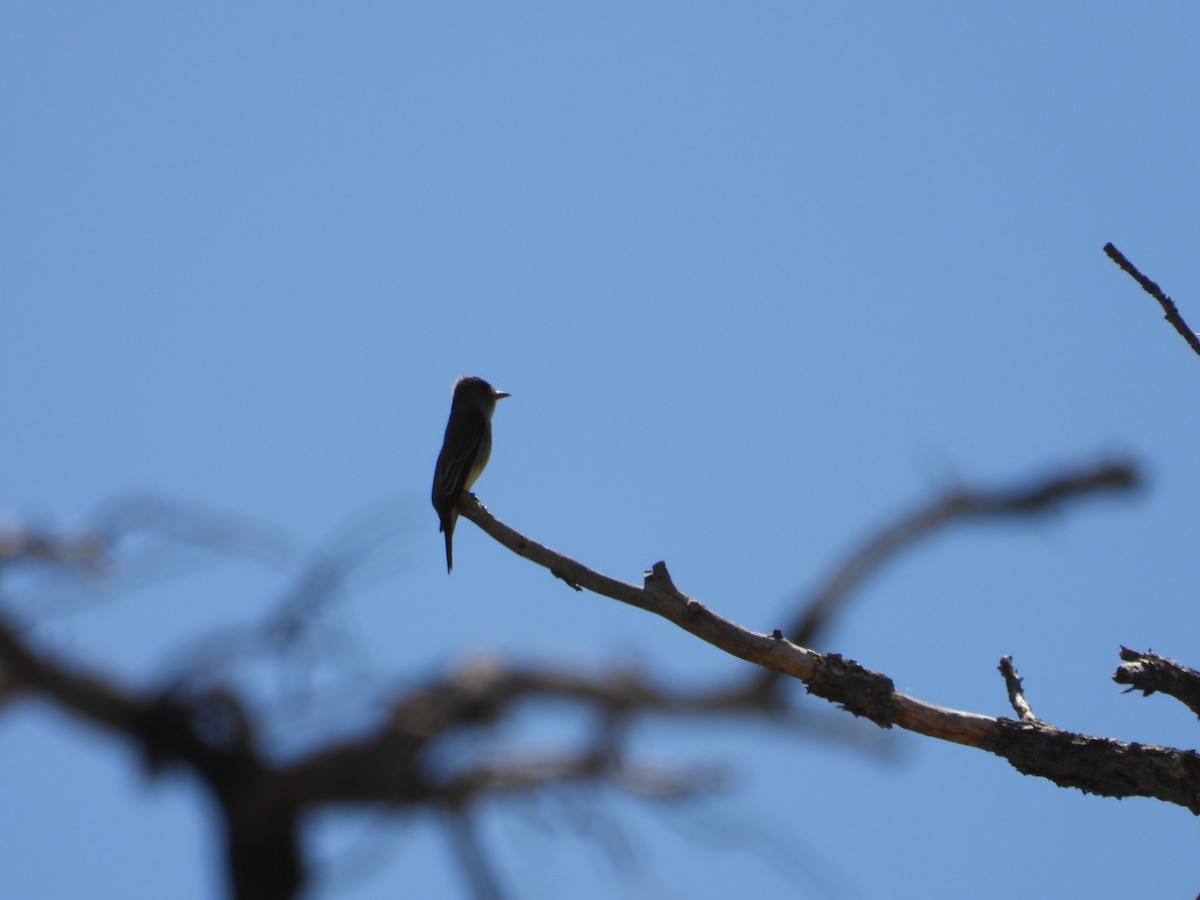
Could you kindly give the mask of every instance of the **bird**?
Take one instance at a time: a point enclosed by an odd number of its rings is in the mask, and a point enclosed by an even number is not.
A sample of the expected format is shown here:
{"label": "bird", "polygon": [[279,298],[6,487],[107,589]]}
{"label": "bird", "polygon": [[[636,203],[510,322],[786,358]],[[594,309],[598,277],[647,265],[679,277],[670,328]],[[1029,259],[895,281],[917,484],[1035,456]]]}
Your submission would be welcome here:
{"label": "bird", "polygon": [[452,572],[452,537],[459,513],[457,505],[460,495],[474,484],[486,466],[492,450],[491,420],[497,400],[512,396],[495,388],[483,379],[475,376],[463,376],[455,381],[451,409],[442,446],[435,469],[432,490],[432,503],[439,517],[441,531],[445,536],[447,571]]}

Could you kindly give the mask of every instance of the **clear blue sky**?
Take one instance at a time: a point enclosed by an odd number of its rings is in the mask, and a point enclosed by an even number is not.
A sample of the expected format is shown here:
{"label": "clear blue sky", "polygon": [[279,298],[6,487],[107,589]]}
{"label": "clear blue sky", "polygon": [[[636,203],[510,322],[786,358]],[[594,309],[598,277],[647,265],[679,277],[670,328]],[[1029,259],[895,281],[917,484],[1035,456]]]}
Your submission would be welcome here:
{"label": "clear blue sky", "polygon": [[[0,15],[0,299],[0,381],[5,387],[0,501],[10,517],[69,527],[128,489],[194,501],[285,527],[301,548],[318,543],[372,504],[389,501],[402,530],[389,580],[355,593],[338,613],[375,684],[410,683],[481,651],[516,660],[637,665],[680,682],[726,678],[740,665],[664,623],[610,601],[574,593],[462,522],[450,579],[427,493],[455,376],[476,373],[514,394],[497,412],[495,455],[476,492],[502,520],[626,581],[665,558],[679,586],[722,614],[759,631],[781,625],[790,603],[877,522],[958,479],[996,483],[1118,453],[1143,460],[1149,487],[1134,500],[1092,502],[1032,527],[974,527],[933,542],[871,583],[824,644],[893,677],[901,691],[992,716],[1009,713],[996,661],[1013,654],[1037,714],[1067,730],[1191,747],[1197,723],[1173,700],[1126,696],[1109,680],[1120,643],[1200,664],[1195,585],[1199,362],[1100,248],[1110,239],[1162,285],[1200,328],[1198,10],[1194,4],[260,4],[9,3]],[[727,760],[739,766],[730,792],[697,810],[661,812],[611,796],[593,802],[624,825],[641,865],[621,875],[583,838],[553,833],[565,810],[488,811],[486,839],[518,897],[744,897],[748,883],[775,896],[976,896],[1193,896],[1200,887],[1194,816],[1154,801],[1097,799],[1021,776],[993,756],[899,733],[891,765],[816,740],[726,724],[646,728],[639,746],[659,764]],[[220,888],[206,807],[186,779],[146,780],[123,745],[25,706],[0,717],[0,894],[16,897],[209,898]],[[277,600],[287,576],[242,563],[126,591],[105,584],[87,612],[46,622],[38,638],[135,685],[166,672],[191,634],[257,619]],[[354,819],[316,829],[311,839],[334,865],[327,897],[461,896],[462,885],[435,821]]]}

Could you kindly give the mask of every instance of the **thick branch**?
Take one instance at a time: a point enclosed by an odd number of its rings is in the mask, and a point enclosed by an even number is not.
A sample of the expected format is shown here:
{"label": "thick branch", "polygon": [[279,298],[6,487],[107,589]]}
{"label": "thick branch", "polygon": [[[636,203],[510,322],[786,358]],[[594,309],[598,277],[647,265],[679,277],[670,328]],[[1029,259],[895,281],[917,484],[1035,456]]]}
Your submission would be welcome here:
{"label": "thick branch", "polygon": [[1185,666],[1178,662],[1150,652],[1139,652],[1122,647],[1119,656],[1126,662],[1118,667],[1112,679],[1118,683],[1131,685],[1130,690],[1141,690],[1146,697],[1157,691],[1175,697],[1200,717],[1200,672]]}
{"label": "thick branch", "polygon": [[51,661],[36,653],[9,622],[0,618],[0,665],[3,669],[7,687],[12,694],[29,693],[42,695],[68,711],[98,726],[140,739],[140,728],[149,708],[147,702],[111,685],[99,677],[76,671]]}
{"label": "thick branch", "polygon": [[[231,696],[216,692],[190,699],[170,692],[144,699],[97,676],[63,665],[34,650],[10,624],[0,619],[0,663],[11,690],[42,696],[86,721],[129,739],[141,750],[152,771],[169,764],[185,763],[208,785],[224,814],[230,881],[237,900],[290,900],[304,881],[294,807],[273,808],[265,817],[260,788],[270,782],[270,771],[256,754],[246,721]],[[205,734],[203,721],[220,715],[230,727],[220,729],[220,739]]]}
{"label": "thick branch", "polygon": [[[275,763],[260,755],[250,721],[232,692],[215,689],[193,694],[183,686],[165,693],[142,696],[34,650],[17,630],[0,619],[0,671],[5,691],[16,696],[38,694],[86,720],[127,738],[143,752],[151,771],[181,765],[193,770],[210,790],[224,815],[226,857],[235,898],[292,898],[305,883],[298,824],[306,813],[330,805],[365,804],[414,808],[448,807],[463,813],[482,796],[536,791],[582,781],[604,782],[630,792],[660,797],[681,797],[712,790],[716,784],[710,772],[667,773],[621,763],[619,739],[623,717],[640,713],[687,715],[735,714],[770,715],[772,723],[794,724],[794,712],[724,688],[669,690],[627,670],[589,678],[572,671],[475,664],[403,696],[385,722],[360,738],[334,742],[289,762]],[[527,699],[566,700],[596,712],[600,731],[574,753],[450,771],[437,764],[441,737],[498,721]],[[867,745],[862,734],[840,736]]]}
{"label": "thick branch", "polygon": [[460,503],[462,514],[507,548],[584,588],[660,616],[731,655],[804,681],[808,690],[884,727],[895,725],[925,735],[984,749],[1002,756],[1022,772],[1049,778],[1058,784],[1108,796],[1148,796],[1176,803],[1200,815],[1200,758],[1194,752],[1130,744],[1061,731],[1039,722],[1016,722],[940,707],[897,692],[890,679],[834,654],[823,655],[785,640],[779,630],[770,636],[749,631],[711,611],[677,589],[661,561],[645,574],[642,588],[603,575],[520,534],[491,515],[475,498],[465,494]]}
{"label": "thick branch", "polygon": [[1139,283],[1144,290],[1157,300],[1165,313],[1164,317],[1186,341],[1193,351],[1200,355],[1200,340],[1185,322],[1173,301],[1166,295],[1156,283],[1144,275],[1110,242],[1103,247],[1104,251],[1114,262]]}

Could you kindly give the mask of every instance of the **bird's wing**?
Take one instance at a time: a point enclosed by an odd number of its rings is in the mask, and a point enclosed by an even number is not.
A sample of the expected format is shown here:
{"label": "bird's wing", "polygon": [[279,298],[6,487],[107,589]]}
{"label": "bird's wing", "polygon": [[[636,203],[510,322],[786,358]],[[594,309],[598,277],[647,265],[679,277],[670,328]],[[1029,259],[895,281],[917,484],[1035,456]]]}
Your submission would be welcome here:
{"label": "bird's wing", "polygon": [[442,451],[438,460],[436,482],[440,488],[440,495],[444,502],[452,505],[466,487],[472,469],[479,455],[480,445],[488,430],[488,419],[477,407],[456,411],[448,423]]}

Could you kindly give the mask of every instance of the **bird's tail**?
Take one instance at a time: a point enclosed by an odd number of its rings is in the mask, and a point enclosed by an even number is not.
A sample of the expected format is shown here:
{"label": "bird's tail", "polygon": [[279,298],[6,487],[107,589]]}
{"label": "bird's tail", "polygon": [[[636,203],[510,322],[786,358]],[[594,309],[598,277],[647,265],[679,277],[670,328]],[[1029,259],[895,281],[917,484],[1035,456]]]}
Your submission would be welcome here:
{"label": "bird's tail", "polygon": [[452,539],[457,517],[452,511],[447,521],[442,522],[440,530],[444,532],[447,567],[448,575],[452,570]]}

